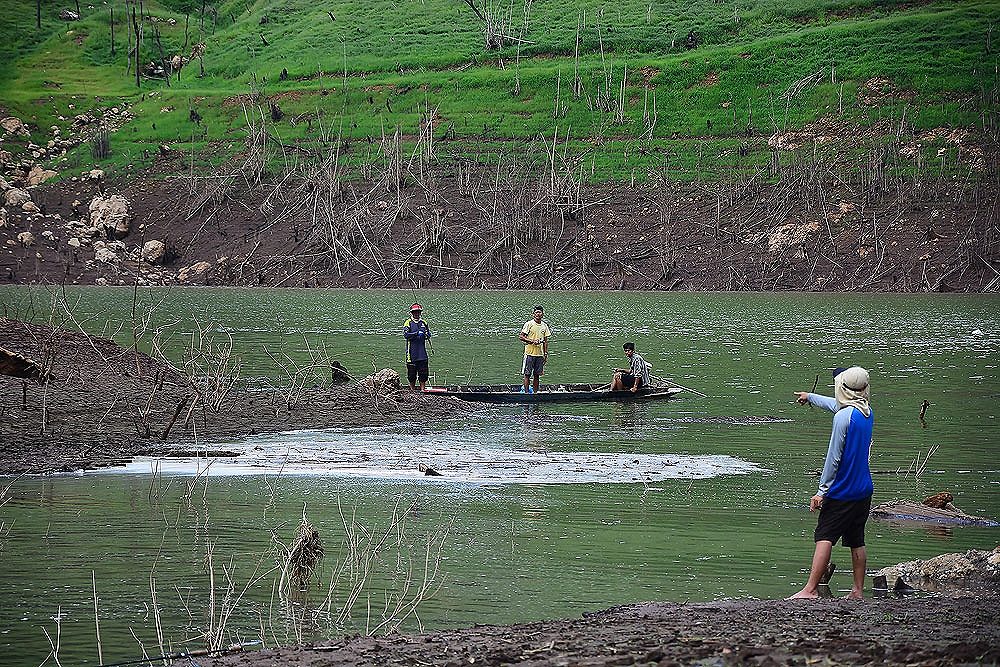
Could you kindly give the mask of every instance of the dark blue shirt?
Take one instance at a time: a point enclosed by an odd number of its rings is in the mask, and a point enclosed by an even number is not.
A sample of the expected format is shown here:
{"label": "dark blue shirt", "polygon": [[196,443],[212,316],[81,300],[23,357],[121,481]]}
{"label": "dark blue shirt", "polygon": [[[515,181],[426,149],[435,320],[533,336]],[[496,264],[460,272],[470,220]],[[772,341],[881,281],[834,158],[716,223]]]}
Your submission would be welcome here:
{"label": "dark blue shirt", "polygon": [[409,319],[403,326],[403,334],[406,341],[406,350],[405,359],[406,363],[418,361],[423,361],[428,359],[428,354],[426,348],[426,342],[431,336],[428,324],[423,319],[417,320]]}

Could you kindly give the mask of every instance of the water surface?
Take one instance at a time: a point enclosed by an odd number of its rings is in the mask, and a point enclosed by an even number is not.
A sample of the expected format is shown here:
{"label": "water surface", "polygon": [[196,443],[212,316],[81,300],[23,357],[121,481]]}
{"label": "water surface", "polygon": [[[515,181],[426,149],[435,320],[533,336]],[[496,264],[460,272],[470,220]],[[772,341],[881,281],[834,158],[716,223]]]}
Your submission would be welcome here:
{"label": "water surface", "polygon": [[[829,368],[856,363],[871,370],[877,423],[873,454],[877,502],[950,490],[967,513],[999,517],[1000,298],[989,296],[742,295],[358,291],[271,291],[187,289],[140,292],[139,312],[155,304],[151,317],[167,352],[178,364],[196,326],[232,342],[247,375],[280,377],[270,358],[283,353],[302,362],[323,348],[358,375],[386,365],[403,371],[400,329],[410,303],[420,300],[434,332],[431,363],[434,382],[517,382],[521,351],[515,335],[538,300],[554,332],[546,378],[553,382],[603,382],[622,360],[621,343],[633,339],[658,374],[706,394],[660,403],[488,407],[450,420],[413,420],[382,428],[308,430],[213,444],[244,454],[237,458],[160,461],[141,459],[124,469],[11,480],[10,498],[0,510],[0,650],[22,666],[45,661],[58,630],[62,664],[98,663],[93,587],[96,582],[104,661],[158,654],[157,618],[167,652],[221,624],[224,641],[280,642],[376,627],[391,593],[421,579],[430,540],[439,570],[432,595],[403,628],[433,628],[563,617],[626,602],[786,596],[801,586],[811,554],[815,516],[807,511],[828,440],[831,415],[792,403],[794,390],[829,389]],[[867,531],[871,567],[997,544],[1000,532],[987,528],[927,528],[871,522]],[[320,611],[336,563],[343,561],[345,525],[364,525],[371,536],[387,529],[394,511],[401,517],[351,618],[337,618],[343,594]],[[317,528],[328,551],[308,604],[286,608],[274,592],[275,540],[289,544],[303,511]],[[125,342],[131,338],[131,290],[81,288],[67,292],[79,320],[88,330],[114,332]],[[31,302],[36,316],[45,320],[52,299],[43,292],[5,288],[0,295],[10,309]],[[834,559],[847,571],[850,553],[838,546]],[[939,447],[918,477],[912,473],[933,446]],[[420,462],[442,471],[443,477],[423,477]],[[923,399],[931,401],[925,425],[917,417]],[[834,579],[835,588],[850,586],[845,573]],[[291,622],[306,609],[307,622]]]}

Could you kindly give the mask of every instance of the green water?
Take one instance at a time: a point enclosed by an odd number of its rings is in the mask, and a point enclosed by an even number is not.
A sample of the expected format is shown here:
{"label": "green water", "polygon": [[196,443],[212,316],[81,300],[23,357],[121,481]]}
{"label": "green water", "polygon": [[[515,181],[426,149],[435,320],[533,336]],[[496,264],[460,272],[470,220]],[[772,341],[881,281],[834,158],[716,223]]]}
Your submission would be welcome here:
{"label": "green water", "polygon": [[[563,617],[626,602],[786,596],[801,586],[811,553],[815,517],[806,509],[827,444],[831,414],[793,405],[791,392],[828,384],[828,368],[857,363],[872,371],[876,427],[873,469],[903,472],[938,445],[923,474],[876,474],[876,502],[952,490],[958,506],[972,514],[1000,517],[1000,371],[1000,298],[993,296],[722,295],[588,293],[529,294],[490,292],[257,291],[186,289],[140,294],[140,312],[153,303],[152,325],[164,327],[168,355],[178,358],[194,318],[232,336],[247,375],[277,375],[261,344],[300,359],[321,343],[356,374],[387,365],[403,371],[400,329],[410,303],[419,299],[435,334],[431,362],[435,382],[517,382],[521,351],[515,336],[534,302],[541,301],[554,334],[547,377],[552,382],[603,381],[622,360],[621,342],[631,338],[657,373],[709,395],[656,404],[488,408],[460,418],[345,431],[299,432],[224,444],[254,456],[282,450],[291,470],[301,456],[327,463],[342,456],[366,463],[304,472],[263,467],[257,474],[223,464],[196,478],[144,462],[133,471],[24,478],[14,481],[0,513],[0,652],[18,665],[39,665],[58,639],[61,664],[98,663],[93,590],[96,581],[103,659],[108,662],[160,653],[157,618],[166,651],[200,647],[205,629],[225,624],[220,641],[286,642],[375,627],[389,592],[422,578],[426,539],[442,544],[433,594],[402,627],[409,630]],[[392,535],[350,620],[334,618],[343,596],[317,614],[343,543],[343,512],[378,534],[396,505],[408,509],[401,532]],[[228,612],[224,602],[228,571],[238,594],[252,577],[274,567],[272,536],[289,544],[304,508],[328,549],[308,604],[287,609],[273,592],[276,573],[261,576]],[[872,521],[867,528],[870,568],[947,552],[996,546],[1000,529],[959,527],[935,530]],[[76,288],[68,293],[78,320],[90,331],[115,330],[104,323],[131,318],[132,291]],[[554,461],[550,479],[519,483],[470,481],[461,465],[519,477],[530,462]],[[0,290],[3,305],[49,320],[51,297],[44,290]],[[453,477],[433,480],[413,476],[408,456],[441,465]],[[661,460],[677,472],[659,479],[645,469]],[[208,622],[211,554],[217,620]],[[931,401],[925,428],[916,417],[923,399]],[[838,546],[834,558],[846,571],[850,555]],[[849,586],[847,574],[836,575],[833,588]],[[702,464],[718,459],[727,462],[722,472]],[[293,622],[305,609],[308,623]]]}

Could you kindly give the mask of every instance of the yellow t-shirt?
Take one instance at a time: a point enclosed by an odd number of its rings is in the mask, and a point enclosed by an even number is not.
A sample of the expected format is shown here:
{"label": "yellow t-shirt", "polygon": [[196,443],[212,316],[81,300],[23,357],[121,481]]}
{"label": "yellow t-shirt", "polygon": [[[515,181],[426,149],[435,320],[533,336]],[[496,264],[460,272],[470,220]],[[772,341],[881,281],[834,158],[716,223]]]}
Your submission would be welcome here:
{"label": "yellow t-shirt", "polygon": [[[531,340],[547,339],[551,336],[551,332],[548,326],[544,321],[539,324],[532,319],[525,323],[521,333]],[[525,344],[525,356],[544,356],[544,351],[543,344]]]}

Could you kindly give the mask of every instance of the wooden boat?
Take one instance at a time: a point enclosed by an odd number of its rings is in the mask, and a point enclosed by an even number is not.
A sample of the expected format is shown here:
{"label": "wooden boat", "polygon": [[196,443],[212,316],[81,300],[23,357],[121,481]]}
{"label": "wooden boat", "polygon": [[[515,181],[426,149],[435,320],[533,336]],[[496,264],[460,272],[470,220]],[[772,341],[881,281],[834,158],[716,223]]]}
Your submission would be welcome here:
{"label": "wooden boat", "polygon": [[633,393],[629,390],[611,391],[606,384],[555,384],[541,385],[538,393],[520,393],[522,385],[454,385],[442,387],[427,387],[425,393],[455,397],[466,401],[496,403],[535,403],[568,402],[646,401],[672,398],[684,390],[677,387],[644,387]]}

